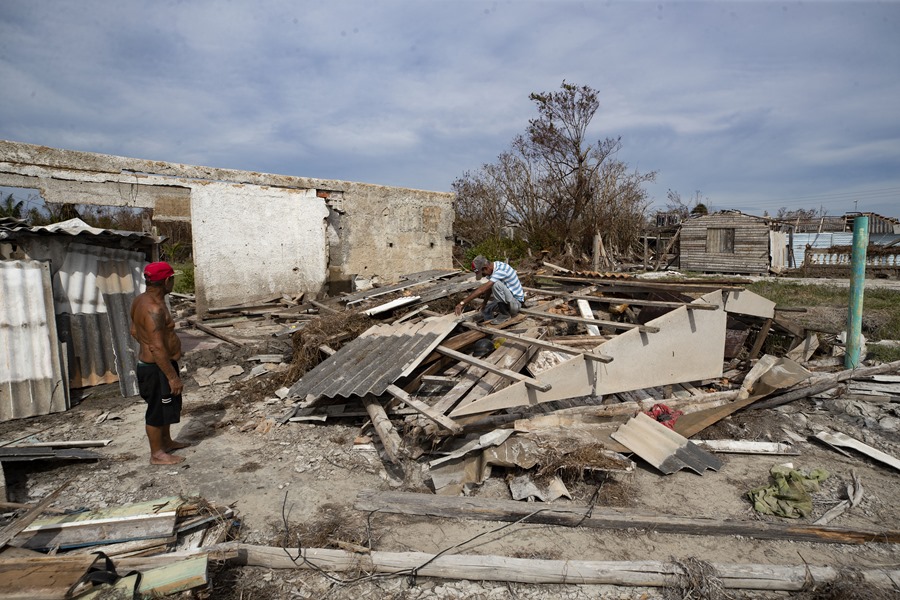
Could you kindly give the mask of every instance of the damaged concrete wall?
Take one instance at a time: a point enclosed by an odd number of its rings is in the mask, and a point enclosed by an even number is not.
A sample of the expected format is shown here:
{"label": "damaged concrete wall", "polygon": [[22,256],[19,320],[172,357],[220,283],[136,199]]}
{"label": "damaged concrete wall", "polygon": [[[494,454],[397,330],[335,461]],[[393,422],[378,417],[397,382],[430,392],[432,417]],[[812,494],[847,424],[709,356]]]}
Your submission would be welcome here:
{"label": "damaged concrete wall", "polygon": [[64,150],[0,140],[0,185],[38,189],[47,202],[152,208],[156,220],[188,220],[192,224],[198,311],[278,294],[321,293],[330,280],[350,284],[355,276],[391,283],[402,273],[451,267],[453,206],[453,194],[189,165]]}

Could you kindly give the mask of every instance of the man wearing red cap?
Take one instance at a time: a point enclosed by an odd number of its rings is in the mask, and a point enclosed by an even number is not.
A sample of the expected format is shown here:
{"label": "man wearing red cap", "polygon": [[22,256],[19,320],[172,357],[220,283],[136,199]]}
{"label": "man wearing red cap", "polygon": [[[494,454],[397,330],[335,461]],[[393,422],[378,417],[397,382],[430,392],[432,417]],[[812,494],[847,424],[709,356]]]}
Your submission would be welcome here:
{"label": "man wearing red cap", "polygon": [[141,343],[137,371],[140,394],[147,404],[145,427],[150,446],[150,464],[172,465],[183,461],[185,457],[175,456],[170,452],[190,445],[171,439],[170,425],[180,422],[183,385],[179,373],[177,361],[181,356],[181,343],[174,330],[174,321],[165,303],[165,296],[173,290],[175,272],[167,262],[155,262],[146,266],[144,272],[146,291],[135,298],[131,308],[131,335]]}

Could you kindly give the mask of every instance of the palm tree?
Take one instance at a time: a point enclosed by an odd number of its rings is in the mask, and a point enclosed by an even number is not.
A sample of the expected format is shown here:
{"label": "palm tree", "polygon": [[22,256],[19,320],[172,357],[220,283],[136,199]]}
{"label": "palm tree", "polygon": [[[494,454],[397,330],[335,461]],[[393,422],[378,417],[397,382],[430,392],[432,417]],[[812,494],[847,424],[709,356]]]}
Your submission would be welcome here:
{"label": "palm tree", "polygon": [[9,193],[0,204],[0,217],[5,217],[22,218],[22,209],[24,205],[24,201],[20,201],[16,202],[12,193]]}

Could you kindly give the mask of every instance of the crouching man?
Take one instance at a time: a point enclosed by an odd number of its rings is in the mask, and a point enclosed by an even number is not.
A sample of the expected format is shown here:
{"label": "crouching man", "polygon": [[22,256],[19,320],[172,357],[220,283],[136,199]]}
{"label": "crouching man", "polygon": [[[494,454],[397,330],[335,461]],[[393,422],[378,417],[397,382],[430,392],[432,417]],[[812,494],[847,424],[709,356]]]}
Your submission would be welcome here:
{"label": "crouching man", "polygon": [[480,255],[473,260],[472,266],[478,280],[484,276],[488,277],[488,281],[469,294],[466,298],[455,307],[455,315],[461,315],[466,305],[473,300],[482,296],[486,300],[482,310],[482,316],[485,321],[489,321],[493,324],[500,324],[517,315],[524,301],[524,292],[516,271],[507,263],[500,261],[488,261],[484,256]]}
{"label": "crouching man", "polygon": [[173,455],[172,451],[186,447],[191,444],[172,440],[170,426],[180,421],[183,387],[177,362],[181,357],[181,343],[174,330],[175,323],[165,303],[165,296],[173,290],[175,272],[167,262],[156,262],[146,266],[144,272],[146,291],[135,298],[131,307],[131,335],[141,344],[137,366],[137,376],[140,394],[147,404],[145,427],[150,447],[150,463],[165,465],[178,464],[186,459]]}

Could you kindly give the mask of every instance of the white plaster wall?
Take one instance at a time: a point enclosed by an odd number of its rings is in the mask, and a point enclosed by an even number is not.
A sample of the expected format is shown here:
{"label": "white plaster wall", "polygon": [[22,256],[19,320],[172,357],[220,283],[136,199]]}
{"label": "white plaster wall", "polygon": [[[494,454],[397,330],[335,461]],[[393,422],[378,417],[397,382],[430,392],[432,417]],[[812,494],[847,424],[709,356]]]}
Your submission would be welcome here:
{"label": "white plaster wall", "polygon": [[327,252],[325,220],[328,212],[323,199],[316,197],[315,190],[286,189],[251,185],[212,182],[194,185],[191,196],[195,271],[198,310],[244,303],[283,293],[295,295],[302,291],[315,295],[323,288],[327,270]]}

